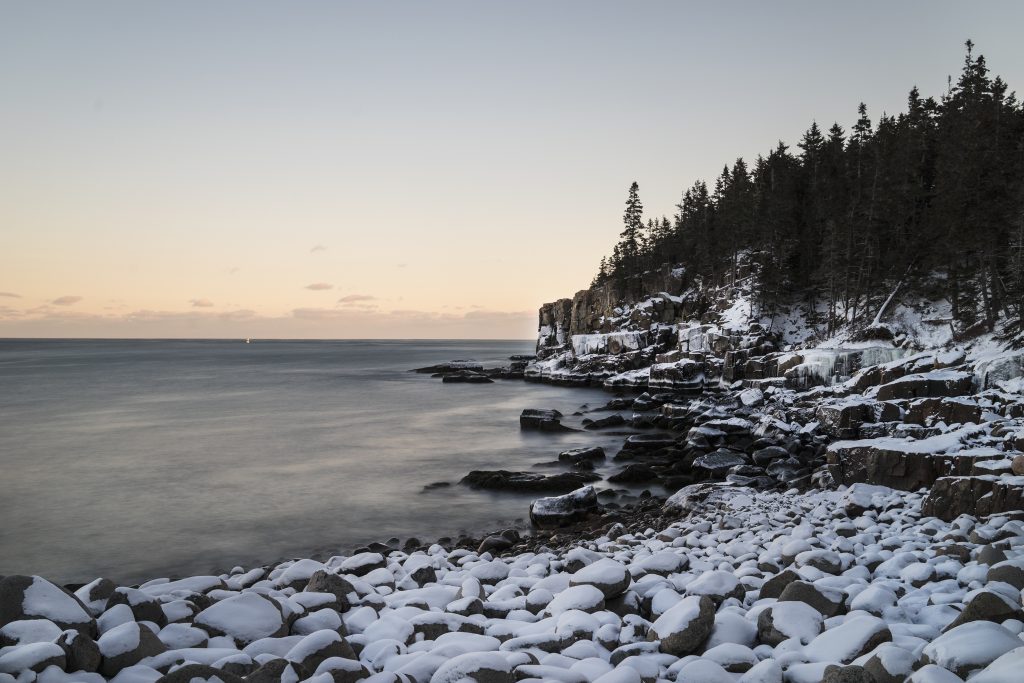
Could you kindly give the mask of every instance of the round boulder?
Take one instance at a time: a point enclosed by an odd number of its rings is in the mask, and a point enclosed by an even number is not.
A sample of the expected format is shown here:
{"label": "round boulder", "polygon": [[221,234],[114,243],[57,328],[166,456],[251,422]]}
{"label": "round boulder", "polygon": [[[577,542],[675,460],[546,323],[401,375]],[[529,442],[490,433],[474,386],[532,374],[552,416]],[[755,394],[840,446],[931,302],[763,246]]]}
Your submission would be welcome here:
{"label": "round boulder", "polygon": [[624,565],[612,559],[606,558],[592,563],[575,572],[570,578],[570,586],[591,585],[601,591],[606,599],[611,599],[624,593],[631,583],[631,578]]}

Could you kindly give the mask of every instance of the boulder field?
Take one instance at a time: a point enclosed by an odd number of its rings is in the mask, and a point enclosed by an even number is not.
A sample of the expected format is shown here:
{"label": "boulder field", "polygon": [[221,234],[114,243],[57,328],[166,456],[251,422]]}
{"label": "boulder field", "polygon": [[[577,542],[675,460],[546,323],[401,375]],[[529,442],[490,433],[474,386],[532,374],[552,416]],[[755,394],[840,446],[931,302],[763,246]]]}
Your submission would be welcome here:
{"label": "boulder field", "polygon": [[628,528],[619,524],[561,547],[547,546],[504,555],[433,545],[417,551],[366,552],[319,561],[308,559],[179,580],[157,579],[132,588],[100,578],[71,592],[40,577],[10,576],[0,579],[0,683],[118,682],[123,683],[353,681],[432,683],[542,681],[621,683],[818,683],[822,682],[1005,683],[1018,680],[1024,661],[1024,523],[1007,515],[938,517],[924,513],[925,495],[860,483],[835,491],[764,491],[723,483],[700,483],[684,489],[664,502],[664,513],[675,520],[660,528]]}

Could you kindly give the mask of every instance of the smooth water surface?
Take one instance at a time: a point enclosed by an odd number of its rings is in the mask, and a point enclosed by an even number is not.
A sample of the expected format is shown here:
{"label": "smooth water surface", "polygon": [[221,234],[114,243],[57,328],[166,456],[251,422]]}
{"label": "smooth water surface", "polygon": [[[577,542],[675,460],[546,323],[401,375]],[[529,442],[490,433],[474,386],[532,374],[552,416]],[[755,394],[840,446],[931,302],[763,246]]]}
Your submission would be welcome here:
{"label": "smooth water surface", "polygon": [[100,575],[123,581],[208,572],[314,554],[329,555],[374,540],[415,536],[425,540],[506,525],[526,517],[530,496],[477,492],[459,485],[423,492],[425,483],[456,482],[471,469],[528,469],[573,446],[621,444],[621,438],[584,433],[546,434],[519,431],[518,416],[524,407],[555,408],[567,413],[608,400],[603,392],[499,380],[493,384],[448,384],[408,369],[468,357],[497,366],[512,354],[532,352],[532,342],[452,341],[267,341],[263,342],[150,340],[0,340],[0,574],[35,573],[63,582],[84,581]]}

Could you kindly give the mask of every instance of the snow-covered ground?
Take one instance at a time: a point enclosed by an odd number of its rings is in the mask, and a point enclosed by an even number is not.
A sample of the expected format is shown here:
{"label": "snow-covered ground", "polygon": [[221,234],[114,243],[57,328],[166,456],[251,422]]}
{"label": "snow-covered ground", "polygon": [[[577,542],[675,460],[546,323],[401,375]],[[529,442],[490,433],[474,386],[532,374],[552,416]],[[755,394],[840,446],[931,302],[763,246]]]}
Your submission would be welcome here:
{"label": "snow-covered ground", "polygon": [[922,495],[860,484],[846,490],[766,492],[702,483],[683,490],[665,504],[679,519],[665,528],[624,535],[621,527],[566,548],[504,557],[432,546],[424,552],[296,560],[268,568],[170,582],[162,578],[130,590],[99,581],[79,589],[76,599],[41,578],[7,577],[0,586],[0,681],[149,683],[188,664],[174,680],[266,681],[556,681],[737,683],[867,681],[1006,683],[1020,681],[1024,655],[1024,523],[1003,515],[983,522],[964,515],[949,522],[921,516]]}

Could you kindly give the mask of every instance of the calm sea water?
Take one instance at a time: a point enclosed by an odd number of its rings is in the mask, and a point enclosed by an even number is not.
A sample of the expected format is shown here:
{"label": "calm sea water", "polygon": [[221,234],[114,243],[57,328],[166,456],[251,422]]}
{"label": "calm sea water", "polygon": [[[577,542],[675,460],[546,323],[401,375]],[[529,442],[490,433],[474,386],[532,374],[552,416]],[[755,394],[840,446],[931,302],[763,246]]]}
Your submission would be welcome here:
{"label": "calm sea water", "polygon": [[551,435],[519,431],[518,416],[524,407],[555,408],[569,414],[584,404],[598,405],[609,398],[599,390],[559,388],[508,380],[486,385],[447,384],[407,370],[460,357],[501,365],[511,354],[532,352],[532,342],[444,341],[196,341],[0,340],[0,574],[35,573],[66,583],[102,576],[128,582],[255,565],[286,557],[334,554],[373,540],[415,536],[424,540],[510,524],[526,518],[530,496],[478,492],[459,486],[423,492],[425,483],[457,480],[474,468],[528,469],[573,446],[621,444],[621,437],[576,433]]}

